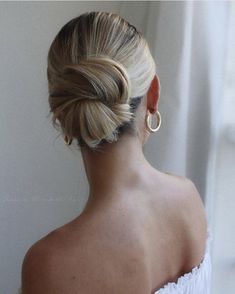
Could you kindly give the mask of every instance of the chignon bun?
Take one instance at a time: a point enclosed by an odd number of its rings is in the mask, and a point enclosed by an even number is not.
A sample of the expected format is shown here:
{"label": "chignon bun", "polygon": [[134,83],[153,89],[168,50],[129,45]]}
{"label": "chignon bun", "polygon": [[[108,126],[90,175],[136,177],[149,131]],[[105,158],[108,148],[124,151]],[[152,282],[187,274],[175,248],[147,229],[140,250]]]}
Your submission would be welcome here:
{"label": "chignon bun", "polygon": [[[135,115],[131,110],[130,105],[133,94],[144,95],[155,73],[155,66],[146,42],[137,32],[132,26],[115,14],[100,12],[85,13],[77,19],[77,27],[72,19],[60,32],[51,45],[48,56],[48,66],[47,71],[49,90],[49,100],[51,111],[53,115],[52,121],[55,126],[57,118],[65,135],[70,138],[76,137],[80,143],[84,143],[91,148],[95,148],[104,140],[110,143],[116,141],[118,138],[120,126],[131,123]],[[103,39],[98,39],[97,33],[98,27],[107,39],[105,43]],[[106,28],[100,25],[106,19],[113,25]],[[79,29],[84,29],[80,34],[85,34],[84,41],[79,43]],[[114,39],[110,38],[109,31],[115,36],[125,37],[123,40]],[[124,29],[129,27],[130,31],[128,35],[129,45],[126,38]],[[142,45],[142,51],[137,51],[137,45]],[[95,37],[91,34],[91,28],[93,28]],[[142,66],[140,70],[136,70],[136,66]],[[142,82],[142,88],[138,86],[138,82]],[[116,50],[117,46],[124,49]],[[85,22],[88,27],[82,26]],[[114,32],[118,30],[118,23],[120,32]],[[121,42],[126,40],[126,44]],[[134,54],[134,58],[129,54]],[[97,18],[97,22],[93,21]],[[150,72],[151,75],[147,77]]]}

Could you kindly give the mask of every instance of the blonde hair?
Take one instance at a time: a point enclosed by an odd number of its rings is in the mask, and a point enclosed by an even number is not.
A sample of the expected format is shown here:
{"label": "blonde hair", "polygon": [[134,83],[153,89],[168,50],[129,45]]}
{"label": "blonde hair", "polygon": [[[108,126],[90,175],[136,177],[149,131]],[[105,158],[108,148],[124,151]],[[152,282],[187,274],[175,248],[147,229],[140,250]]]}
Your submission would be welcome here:
{"label": "blonde hair", "polygon": [[133,129],[134,111],[139,101],[147,92],[156,72],[155,63],[145,39],[142,34],[132,25],[118,15],[110,12],[87,12],[71,20],[61,28],[50,46],[47,59],[47,70],[50,111],[53,115],[52,120],[54,127],[58,126],[56,118],[59,122],[64,134],[69,138],[77,137],[79,145],[86,145],[91,148],[95,148],[105,141],[110,143],[116,141],[121,133],[126,129]]}

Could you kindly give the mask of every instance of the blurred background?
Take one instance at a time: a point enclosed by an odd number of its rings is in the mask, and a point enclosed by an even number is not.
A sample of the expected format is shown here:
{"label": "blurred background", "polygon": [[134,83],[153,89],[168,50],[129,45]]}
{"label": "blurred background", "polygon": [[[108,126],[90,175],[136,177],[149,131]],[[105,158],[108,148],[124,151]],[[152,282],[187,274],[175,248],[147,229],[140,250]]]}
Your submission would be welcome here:
{"label": "blurred background", "polygon": [[212,249],[212,294],[231,294],[235,292],[235,154],[235,2],[151,1],[106,1],[38,2],[0,2],[0,136],[0,262],[0,293],[9,294],[16,293],[20,285],[21,265],[25,254],[31,245],[54,229],[64,224],[81,213],[86,202],[88,194],[88,187],[80,154],[75,144],[70,147],[65,146],[63,139],[50,125],[46,73],[46,60],[49,47],[53,39],[61,27],[72,18],[88,11],[110,11],[119,14],[133,24],[145,35],[157,65],[157,70],[161,83],[161,95],[159,103],[159,110],[162,116],[162,124],[158,133],[151,136],[144,151],[151,164],[160,170],[188,177],[195,183],[205,204],[209,225],[213,236]]}

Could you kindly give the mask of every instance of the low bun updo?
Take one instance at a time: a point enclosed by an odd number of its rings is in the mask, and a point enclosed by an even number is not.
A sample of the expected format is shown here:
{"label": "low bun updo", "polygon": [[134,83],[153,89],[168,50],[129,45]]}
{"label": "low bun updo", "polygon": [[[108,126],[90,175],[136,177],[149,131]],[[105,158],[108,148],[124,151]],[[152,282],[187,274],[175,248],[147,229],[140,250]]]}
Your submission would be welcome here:
{"label": "low bun updo", "polygon": [[76,138],[80,146],[85,145],[93,149],[97,148],[103,142],[113,143],[127,129],[134,131],[134,112],[140,102],[141,98],[145,95],[155,74],[155,64],[148,47],[147,43],[141,33],[133,26],[116,14],[105,12],[90,12],[73,19],[66,24],[59,32],[51,44],[48,55],[48,65],[47,70],[50,111],[53,115],[52,120],[54,126],[59,126],[55,120],[58,120],[64,135],[71,139]]}

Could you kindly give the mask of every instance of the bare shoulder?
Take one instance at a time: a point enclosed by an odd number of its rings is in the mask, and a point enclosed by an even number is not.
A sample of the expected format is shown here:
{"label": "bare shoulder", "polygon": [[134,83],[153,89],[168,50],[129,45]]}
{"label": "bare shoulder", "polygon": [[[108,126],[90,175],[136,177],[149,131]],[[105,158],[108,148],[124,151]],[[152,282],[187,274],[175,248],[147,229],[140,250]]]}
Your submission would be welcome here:
{"label": "bare shoulder", "polygon": [[191,179],[181,176],[175,175],[168,172],[166,175],[168,183],[169,190],[174,190],[175,199],[174,204],[175,211],[179,211],[183,221],[185,225],[185,229],[192,237],[195,236],[201,236],[202,243],[205,243],[207,232],[207,219],[204,204],[202,200],[201,196],[195,184]]}
{"label": "bare shoulder", "polygon": [[85,290],[85,284],[89,282],[85,274],[88,270],[87,263],[84,263],[84,258],[85,250],[80,250],[81,247],[79,243],[79,229],[77,232],[78,236],[77,241],[76,252],[72,249],[72,245],[68,246],[69,241],[67,232],[61,227],[51,232],[46,236],[38,241],[30,247],[25,256],[22,265],[22,294],[51,294],[55,293],[59,294],[80,293],[90,293]]}
{"label": "bare shoulder", "polygon": [[206,213],[204,204],[197,188],[195,184],[191,179],[187,179],[186,183],[185,183],[188,193],[189,197],[188,198],[186,193],[185,197],[185,201],[187,205],[188,209],[187,216],[187,218],[189,213],[191,216],[191,220],[194,224],[194,231],[196,237],[197,231],[200,232],[201,237],[204,242],[202,241],[205,245],[205,241],[207,237],[207,232],[208,226]]}
{"label": "bare shoulder", "polygon": [[204,204],[202,200],[201,196],[195,184],[191,179],[184,177],[181,180],[182,190],[183,188],[182,199],[183,203],[185,206],[185,213],[189,218],[189,214],[199,222],[200,221],[205,224],[204,225],[205,228],[206,224],[206,217]]}
{"label": "bare shoulder", "polygon": [[[133,289],[133,285],[129,285],[116,277],[115,269],[110,267],[107,258],[102,259],[102,251],[99,255],[95,250],[93,252],[90,245],[85,246],[85,242],[90,243],[88,239],[81,238],[81,242],[76,238],[76,250],[71,246],[67,246],[67,242],[63,230],[56,230],[30,247],[25,256],[22,266],[22,294],[69,294],[74,293],[95,294],[117,294],[121,293],[126,294],[132,293]],[[141,289],[136,288],[135,293],[140,293]],[[75,233],[79,234],[79,230]]]}
{"label": "bare shoulder", "polygon": [[28,250],[24,257],[22,265],[21,274],[21,285],[23,294],[39,293],[43,293],[43,292],[47,293],[48,287],[47,285],[51,283],[49,275],[50,276],[49,272],[52,272],[53,265],[52,264],[54,252],[52,247],[47,245],[48,244],[45,238],[43,238],[31,246]]}
{"label": "bare shoulder", "polygon": [[177,175],[167,172],[168,173],[163,173],[165,178],[165,185],[166,183],[168,189],[173,191],[174,190],[176,195],[181,197],[182,201],[184,199],[186,203],[193,204],[197,204],[198,208],[205,210],[204,209],[204,205],[202,199],[196,186],[194,182],[190,179],[186,177]]}
{"label": "bare shoulder", "polygon": [[62,293],[59,289],[55,288],[59,285],[57,278],[58,274],[57,264],[61,253],[60,246],[61,248],[61,238],[58,229],[51,232],[33,244],[27,251],[24,257],[21,270],[21,282],[22,294],[36,294],[43,293],[47,294],[52,293]]}
{"label": "bare shoulder", "polygon": [[58,293],[69,293],[64,291],[64,289],[61,289],[61,280],[60,273],[58,273],[62,270],[58,267],[58,263],[61,259],[58,248],[59,245],[55,246],[55,232],[49,234],[49,237],[47,236],[41,239],[31,246],[27,252],[23,260],[21,274],[22,294],[38,294],[43,293],[47,294]]}

